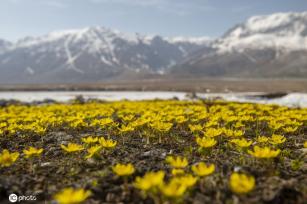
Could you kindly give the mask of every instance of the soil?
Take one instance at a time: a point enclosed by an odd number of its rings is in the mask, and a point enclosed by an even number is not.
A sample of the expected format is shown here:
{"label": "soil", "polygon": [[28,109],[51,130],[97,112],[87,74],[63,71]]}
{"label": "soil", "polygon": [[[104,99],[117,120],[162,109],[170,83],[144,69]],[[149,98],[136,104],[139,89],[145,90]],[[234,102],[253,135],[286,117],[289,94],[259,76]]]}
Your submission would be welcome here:
{"label": "soil", "polygon": [[128,81],[119,81],[101,82],[77,84],[9,84],[5,85],[5,84],[0,85],[0,91],[174,91],[191,92],[216,93],[239,92],[263,92],[274,93],[307,92],[307,80],[301,79],[247,79],[237,78],[233,79],[223,78],[168,78],[156,78]]}

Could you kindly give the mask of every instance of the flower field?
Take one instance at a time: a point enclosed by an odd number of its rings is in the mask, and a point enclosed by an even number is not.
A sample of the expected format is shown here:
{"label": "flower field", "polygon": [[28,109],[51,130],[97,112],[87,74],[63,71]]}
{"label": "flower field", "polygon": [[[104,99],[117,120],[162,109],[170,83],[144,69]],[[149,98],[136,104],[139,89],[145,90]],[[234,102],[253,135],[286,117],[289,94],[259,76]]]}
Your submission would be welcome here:
{"label": "flower field", "polygon": [[215,101],[179,101],[173,100],[157,101],[132,101],[102,102],[97,101],[43,104],[13,104],[0,107],[0,202],[7,202],[9,194],[26,195],[35,195],[38,201],[44,201],[58,203],[193,203],[303,203],[307,200],[307,167],[306,163],[307,147],[307,109],[290,108],[281,106]]}

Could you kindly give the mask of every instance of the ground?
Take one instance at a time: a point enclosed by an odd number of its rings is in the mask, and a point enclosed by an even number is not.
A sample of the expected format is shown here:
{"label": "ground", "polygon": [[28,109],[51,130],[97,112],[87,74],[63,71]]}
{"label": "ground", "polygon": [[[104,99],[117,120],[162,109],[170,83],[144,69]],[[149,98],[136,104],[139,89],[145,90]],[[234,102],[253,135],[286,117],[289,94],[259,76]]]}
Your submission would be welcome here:
{"label": "ground", "polygon": [[0,87],[0,91],[20,91],[24,90],[26,91],[67,90],[73,91],[75,90],[98,91],[171,91],[194,92],[200,92],[205,93],[209,92],[214,93],[241,92],[256,92],[277,93],[275,92],[283,93],[300,92],[307,93],[307,80],[303,79],[273,79],[265,78],[261,79],[231,78],[163,78],[139,79],[127,81],[111,81],[77,84],[14,84],[8,85],[2,84]]}
{"label": "ground", "polygon": [[[6,104],[0,108],[0,136],[1,153],[5,149],[11,153],[18,152],[19,156],[15,161],[9,162],[0,157],[0,202],[7,202],[9,194],[26,195],[36,195],[37,201],[48,202],[56,200],[56,195],[66,188],[83,189],[91,192],[91,196],[85,199],[84,203],[280,203],[303,203],[307,200],[306,149],[307,125],[307,109],[293,109],[285,107],[268,105],[233,103],[218,101],[158,101],[118,102],[88,101],[89,102],[74,101],[64,104]],[[165,177],[163,183],[147,194],[135,185],[137,177],[141,177],[148,172],[155,172],[160,170],[165,171]],[[165,194],[163,189],[172,179],[190,174],[198,181],[186,188],[183,194],[173,197]],[[255,179],[255,185],[247,192],[239,193],[230,187],[230,176],[235,173],[243,174]],[[180,175],[173,175],[172,171],[176,168],[166,160],[167,156],[180,156],[188,161],[187,165],[179,168],[185,172]],[[204,177],[198,175],[190,168],[200,162],[214,165],[215,169],[213,173]],[[117,175],[112,169],[117,163],[126,164],[131,163],[135,169],[133,173],[124,177]],[[112,148],[106,148],[101,142],[85,143],[84,138],[90,137],[113,141],[117,144]],[[43,148],[43,153],[28,158],[24,151],[30,147]],[[68,153],[62,148],[70,143],[80,144],[83,150]],[[277,154],[272,156],[267,152],[262,152],[265,158],[255,154],[255,147],[266,148]],[[98,144],[103,146],[89,158],[85,158],[88,154],[87,149]],[[217,143],[205,148],[198,139],[213,139]]]}

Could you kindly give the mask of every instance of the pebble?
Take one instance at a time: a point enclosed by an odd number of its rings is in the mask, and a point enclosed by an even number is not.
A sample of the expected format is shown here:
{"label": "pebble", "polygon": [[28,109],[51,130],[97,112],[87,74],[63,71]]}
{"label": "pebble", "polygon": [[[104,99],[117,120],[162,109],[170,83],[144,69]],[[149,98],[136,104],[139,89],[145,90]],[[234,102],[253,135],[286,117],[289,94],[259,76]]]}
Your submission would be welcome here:
{"label": "pebble", "polygon": [[55,139],[56,137],[58,142],[65,141],[69,141],[74,138],[73,137],[72,135],[69,135],[64,132],[58,132],[60,133],[56,133],[55,137]]}
{"label": "pebble", "polygon": [[51,166],[53,164],[50,162],[44,162],[46,163],[41,163],[41,167]]}

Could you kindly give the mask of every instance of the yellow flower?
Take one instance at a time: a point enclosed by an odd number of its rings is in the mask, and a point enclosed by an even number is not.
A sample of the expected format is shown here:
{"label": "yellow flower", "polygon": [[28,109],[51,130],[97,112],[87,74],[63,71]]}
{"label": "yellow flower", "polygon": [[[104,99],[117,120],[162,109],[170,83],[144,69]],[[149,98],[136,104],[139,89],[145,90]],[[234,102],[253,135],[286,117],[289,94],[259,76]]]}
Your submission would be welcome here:
{"label": "yellow flower", "polygon": [[205,125],[205,127],[209,127],[210,128],[211,127],[218,126],[219,122],[218,124],[218,121],[214,120],[212,120],[208,121]]}
{"label": "yellow flower", "polygon": [[116,164],[116,165],[112,167],[113,172],[117,175],[120,176],[128,176],[134,173],[135,171],[135,170],[134,166],[130,163],[126,165],[124,164]]}
{"label": "yellow flower", "polygon": [[148,123],[150,121],[148,119],[140,118],[138,120],[134,121],[131,123],[130,124],[134,127],[139,127],[144,125]]}
{"label": "yellow flower", "polygon": [[217,143],[218,142],[214,139],[212,138],[202,137],[204,138],[197,137],[196,140],[197,144],[201,147],[203,148],[207,148],[215,146]]}
{"label": "yellow flower", "polygon": [[41,149],[38,149],[33,147],[29,147],[27,151],[26,149],[24,150],[23,151],[26,156],[24,157],[28,158],[36,156],[40,156],[43,151],[42,147]]}
{"label": "yellow flower", "polygon": [[305,147],[303,148],[307,148],[307,141],[305,141],[303,146]]}
{"label": "yellow flower", "polygon": [[270,147],[263,147],[263,148],[258,146],[254,146],[254,151],[248,150],[248,153],[255,157],[260,158],[273,158],[278,156],[280,152],[280,149],[274,150],[270,149]]}
{"label": "yellow flower", "polygon": [[245,194],[253,190],[255,186],[255,178],[252,176],[251,176],[244,174],[236,173],[232,173],[230,177],[229,185],[231,190],[235,193],[238,194]]}
{"label": "yellow flower", "polygon": [[245,126],[246,125],[242,124],[242,122],[238,122],[233,125],[234,128],[241,128]]}
{"label": "yellow flower", "polygon": [[244,132],[242,130],[238,130],[224,129],[223,131],[226,136],[231,137],[240,137],[244,135]]}
{"label": "yellow flower", "polygon": [[84,157],[87,159],[92,157],[96,154],[100,152],[98,151],[100,151],[102,147],[100,145],[97,145],[93,146],[88,149],[87,148],[88,155]]}
{"label": "yellow flower", "polygon": [[88,136],[90,137],[82,138],[82,142],[86,143],[87,144],[95,143],[98,142],[98,137],[96,137]]}
{"label": "yellow flower", "polygon": [[205,132],[205,136],[208,137],[215,137],[220,135],[224,132],[223,131],[222,129],[208,128]]}
{"label": "yellow flower", "polygon": [[91,126],[100,126],[104,127],[108,125],[111,125],[113,122],[114,121],[110,118],[104,118],[102,119],[95,119],[91,122]]}
{"label": "yellow flower", "polygon": [[279,144],[281,144],[285,142],[286,140],[286,138],[285,137],[281,135],[277,135],[273,134],[272,137],[271,137],[269,142],[274,145]]}
{"label": "yellow flower", "polygon": [[194,185],[195,185],[195,184],[197,181],[197,177],[194,177],[194,176],[190,174],[187,174],[185,175],[173,178],[174,181],[182,184],[186,186],[186,187],[190,187]]}
{"label": "yellow flower", "polygon": [[114,148],[117,144],[117,142],[112,140],[107,140],[102,137],[102,138],[99,139],[99,143],[100,143],[102,147],[107,148]]}
{"label": "yellow flower", "polygon": [[283,128],[284,132],[288,133],[292,133],[296,131],[298,128],[299,127],[294,127],[288,126],[290,127],[285,127]]}
{"label": "yellow flower", "polygon": [[191,125],[190,123],[189,128],[191,131],[191,132],[195,133],[196,132],[204,130],[203,129],[203,127],[202,126],[198,124],[199,125]]}
{"label": "yellow flower", "polygon": [[147,191],[162,184],[163,184],[163,180],[165,175],[164,171],[160,171],[156,172],[148,172],[142,177],[137,177],[134,183],[134,186],[139,189],[146,191]]}
{"label": "yellow flower", "polygon": [[113,121],[111,118],[103,118],[105,119],[101,119],[99,122],[99,125],[104,126],[108,125],[114,122]]}
{"label": "yellow flower", "polygon": [[201,177],[210,175],[211,174],[215,171],[215,165],[213,164],[207,165],[203,162],[201,162],[197,164],[192,166],[191,168],[192,170],[196,175]]}
{"label": "yellow flower", "polygon": [[234,139],[230,140],[230,142],[235,144],[240,147],[249,147],[252,143],[252,141],[247,141],[247,140],[243,138],[244,139]]}
{"label": "yellow flower", "polygon": [[[186,122],[188,119],[184,116],[179,116],[176,118],[176,122],[179,124]],[[171,125],[172,127],[172,124]]]}
{"label": "yellow flower", "polygon": [[128,115],[124,116],[121,118],[125,121],[130,122],[128,121],[134,120],[132,119],[136,116],[132,115]]}
{"label": "yellow flower", "polygon": [[121,133],[122,131],[123,133],[128,132],[134,131],[134,127],[130,126],[123,126],[119,129]]}
{"label": "yellow flower", "polygon": [[61,148],[66,151],[71,153],[72,152],[80,151],[84,149],[85,148],[81,145],[73,143],[69,143],[67,146],[63,145],[61,145]]}
{"label": "yellow flower", "polygon": [[19,156],[19,153],[18,152],[14,152],[10,153],[7,149],[4,149],[0,155],[0,163],[1,167],[6,167],[10,166],[16,161]]}
{"label": "yellow flower", "polygon": [[87,199],[91,194],[91,191],[87,190],[81,189],[65,188],[60,192],[55,195],[54,198],[59,204],[76,204],[81,203]]}
{"label": "yellow flower", "polygon": [[166,162],[170,164],[172,167],[177,168],[183,168],[187,166],[188,165],[188,161],[185,157],[175,156],[169,156],[166,158]]}
{"label": "yellow flower", "polygon": [[283,127],[285,125],[283,123],[275,121],[276,120],[271,120],[269,123],[270,128],[274,129],[272,130],[277,130]]}
{"label": "yellow flower", "polygon": [[269,141],[269,138],[265,136],[261,136],[257,137],[257,142],[260,143],[265,143]]}
{"label": "yellow flower", "polygon": [[167,197],[172,198],[178,198],[183,196],[187,189],[187,186],[182,183],[178,182],[178,180],[174,178],[172,179],[171,179],[169,183],[160,185],[159,188],[162,194]]}
{"label": "yellow flower", "polygon": [[164,123],[159,121],[159,122],[154,123],[152,126],[158,130],[162,132],[167,132],[172,128],[173,124],[171,123]]}
{"label": "yellow flower", "polygon": [[185,173],[186,172],[182,169],[172,169],[171,174],[174,176],[181,175]]}

